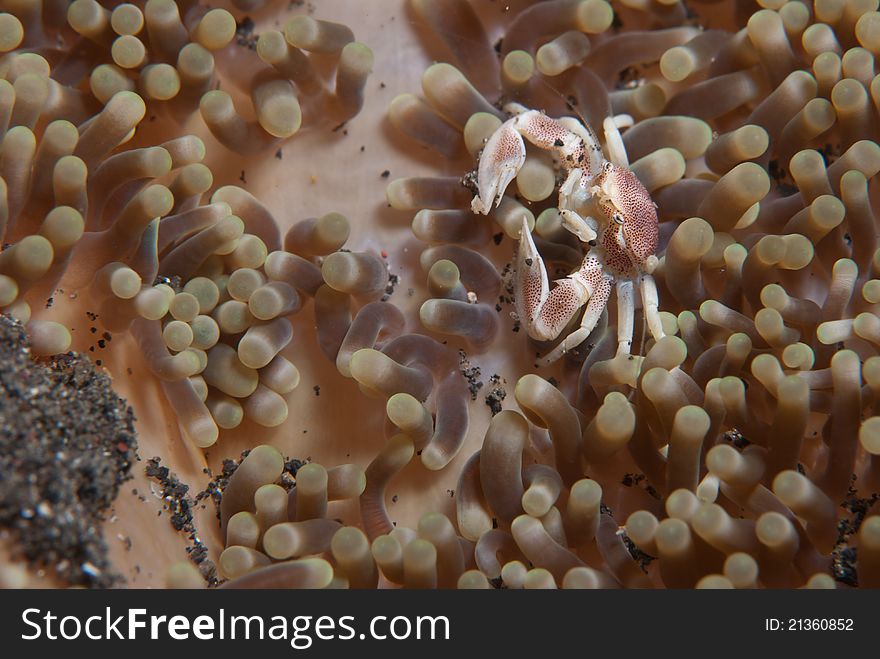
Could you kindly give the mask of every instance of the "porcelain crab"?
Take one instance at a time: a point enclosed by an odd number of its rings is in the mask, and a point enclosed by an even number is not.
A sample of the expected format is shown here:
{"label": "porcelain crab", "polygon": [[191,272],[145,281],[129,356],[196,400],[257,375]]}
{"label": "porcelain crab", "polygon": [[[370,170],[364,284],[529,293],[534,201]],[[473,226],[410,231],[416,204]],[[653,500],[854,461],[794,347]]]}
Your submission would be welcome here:
{"label": "porcelain crab", "polygon": [[558,206],[563,225],[589,247],[579,268],[550,287],[546,270],[524,217],[516,262],[515,295],[517,312],[531,337],[545,342],[557,338],[580,308],[587,305],[579,328],[567,335],[543,360],[544,364],[555,361],[584,341],[594,329],[610,297],[612,287],[616,287],[618,304],[618,354],[629,354],[632,345],[635,308],[635,287],[639,289],[649,331],[656,341],[664,336],[659,314],[657,289],[652,274],[659,260],[655,255],[659,233],[656,207],[646,189],[629,168],[619,128],[632,119],[622,116],[606,119],[603,126],[609,156],[607,160],[593,130],[572,117],[554,119],[541,112],[512,103],[504,109],[513,115],[490,136],[481,154],[477,171],[478,194],[471,203],[474,213],[488,214],[522,167],[526,155],[524,137],[535,146],[552,151],[567,176],[559,191]]}

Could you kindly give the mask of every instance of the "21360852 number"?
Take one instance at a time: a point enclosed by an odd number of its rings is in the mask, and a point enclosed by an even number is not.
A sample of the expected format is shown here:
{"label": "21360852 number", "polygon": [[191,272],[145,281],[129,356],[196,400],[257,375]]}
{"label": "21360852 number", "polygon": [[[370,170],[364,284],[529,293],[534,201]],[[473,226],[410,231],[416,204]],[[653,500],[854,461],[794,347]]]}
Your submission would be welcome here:
{"label": "21360852 number", "polygon": [[793,618],[788,620],[788,630],[807,631],[853,631],[853,620],[848,618],[833,618],[829,619],[823,618]]}
{"label": "21360852 number", "polygon": [[850,618],[791,618],[787,619],[769,618],[765,618],[765,631],[854,631],[854,620]]}

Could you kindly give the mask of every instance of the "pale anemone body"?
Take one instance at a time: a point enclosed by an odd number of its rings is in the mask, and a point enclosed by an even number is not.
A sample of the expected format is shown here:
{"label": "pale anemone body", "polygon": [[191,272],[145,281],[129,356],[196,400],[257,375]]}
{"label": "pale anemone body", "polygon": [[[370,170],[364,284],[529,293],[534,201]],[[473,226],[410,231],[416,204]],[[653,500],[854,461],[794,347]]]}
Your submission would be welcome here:
{"label": "pale anemone body", "polygon": [[[79,0],[72,22],[91,50],[108,53],[103,64],[67,59],[64,80],[50,78],[37,58],[4,58],[0,104],[11,111],[0,159],[15,242],[0,261],[0,302],[30,322],[32,341],[51,353],[69,346],[100,360],[137,413],[141,456],[158,455],[195,492],[245,449],[253,449],[227,488],[218,525],[211,505],[196,511],[195,526],[230,585],[486,587],[495,578],[512,587],[712,586],[820,587],[835,583],[879,584],[877,510],[865,503],[878,488],[878,375],[876,185],[880,154],[877,144],[876,7],[852,0],[819,21],[797,2],[767,4],[748,17],[728,4],[696,3],[697,21],[681,5],[556,0],[540,3],[399,2],[382,12],[358,13],[359,2],[328,0],[314,11],[237,2],[232,17],[253,16],[254,31],[233,36],[225,14],[186,15],[162,0],[125,15]],[[552,371],[533,373],[535,349],[515,326],[505,271],[525,216],[544,258],[566,270],[582,254],[553,211],[557,169],[548,155],[529,151],[516,187],[487,218],[471,215],[467,173],[484,141],[505,119],[494,103],[503,95],[556,116],[579,113],[594,127],[610,114],[630,114],[636,123],[622,133],[632,170],[657,204],[660,307],[665,339],[640,345],[644,360],[614,359],[614,311],[603,318],[579,355]],[[137,472],[106,527],[112,558],[133,586],[203,584],[183,562],[188,541],[168,524],[144,474]],[[60,54],[44,44],[66,19],[25,12],[0,31],[2,49],[42,48],[53,71]],[[181,291],[155,282],[151,245],[185,274]],[[82,239],[43,221],[55,205],[83,217]],[[285,457],[311,458],[293,498],[285,490]],[[835,524],[868,505],[861,531],[838,538]],[[144,150],[98,175],[111,153]],[[107,105],[113,110],[86,130],[75,129]],[[92,326],[113,332],[113,342],[99,347]],[[43,308],[61,274],[73,281]],[[317,50],[310,69],[291,48]],[[52,176],[31,172],[31,162],[52,162]],[[286,34],[273,21],[303,15]],[[711,13],[717,30],[701,31],[698,18]],[[634,556],[618,532],[621,526],[641,553]],[[15,303],[30,293],[29,310]]]}

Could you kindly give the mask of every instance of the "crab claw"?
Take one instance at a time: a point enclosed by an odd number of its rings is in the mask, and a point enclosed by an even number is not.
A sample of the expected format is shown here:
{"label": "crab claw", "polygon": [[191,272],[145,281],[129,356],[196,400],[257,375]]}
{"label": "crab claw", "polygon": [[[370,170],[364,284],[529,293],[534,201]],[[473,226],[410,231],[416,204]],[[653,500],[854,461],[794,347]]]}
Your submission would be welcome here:
{"label": "crab claw", "polygon": [[497,205],[507,187],[522,167],[526,156],[525,145],[521,136],[513,126],[514,118],[504,123],[488,140],[481,154],[478,169],[478,195],[472,201],[472,209],[474,213],[488,214],[494,204]]}
{"label": "crab claw", "polygon": [[584,218],[570,210],[564,209],[559,211],[562,220],[562,224],[564,228],[578,237],[581,242],[586,243],[590,243],[597,239],[598,223],[591,217]]}
{"label": "crab claw", "polygon": [[549,283],[542,259],[532,238],[526,217],[523,216],[522,226],[516,264],[514,284],[515,293],[514,297],[517,314],[529,333],[544,302],[549,297]]}
{"label": "crab claw", "polygon": [[541,362],[547,364],[558,359],[584,341],[594,329],[605,307],[613,286],[613,277],[605,272],[602,262],[594,256],[588,253],[579,269],[567,277],[556,280],[554,288],[550,289],[546,271],[524,217],[517,258],[517,263],[514,284],[517,313],[529,336],[541,341],[550,341],[559,336],[579,309],[586,304],[586,309],[579,328],[567,336]]}

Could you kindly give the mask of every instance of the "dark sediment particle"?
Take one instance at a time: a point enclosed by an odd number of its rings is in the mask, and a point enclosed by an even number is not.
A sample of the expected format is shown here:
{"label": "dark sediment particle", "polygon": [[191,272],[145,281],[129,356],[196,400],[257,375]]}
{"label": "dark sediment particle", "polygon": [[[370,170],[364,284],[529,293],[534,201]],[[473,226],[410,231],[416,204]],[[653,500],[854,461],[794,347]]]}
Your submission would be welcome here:
{"label": "dark sediment particle", "polygon": [[459,357],[460,371],[467,383],[469,392],[472,400],[476,400],[478,391],[484,386],[484,382],[480,379],[481,371],[480,367],[472,364],[468,358],[467,354],[463,350],[459,350]]}
{"label": "dark sediment particle", "polygon": [[198,567],[201,574],[210,585],[216,585],[218,581],[215,565],[208,558],[208,549],[200,539],[194,523],[193,512],[199,499],[189,496],[189,486],[181,481],[166,467],[161,465],[161,459],[156,456],[147,461],[145,472],[148,477],[156,481],[161,487],[161,495],[165,503],[165,507],[170,515],[171,524],[175,530],[185,532],[192,545],[186,548],[189,559]]}
{"label": "dark sediment particle", "polygon": [[502,410],[502,402],[506,397],[506,393],[504,389],[496,388],[488,395],[487,395],[485,400],[486,404],[490,409],[492,416],[494,416]]}
{"label": "dark sediment particle", "polygon": [[12,528],[18,540],[17,551],[34,566],[52,569],[62,580],[72,585],[107,588],[124,580],[111,566],[101,526],[106,512],[115,500],[121,484],[129,479],[137,448],[132,409],[112,391],[109,378],[95,371],[89,359],[73,352],[40,362],[31,360],[23,326],[6,316],[0,315],[0,471],[0,526]]}
{"label": "dark sediment particle", "polygon": [[254,33],[255,24],[249,16],[245,16],[236,24],[236,41],[237,45],[250,50],[256,50],[256,37]]}

